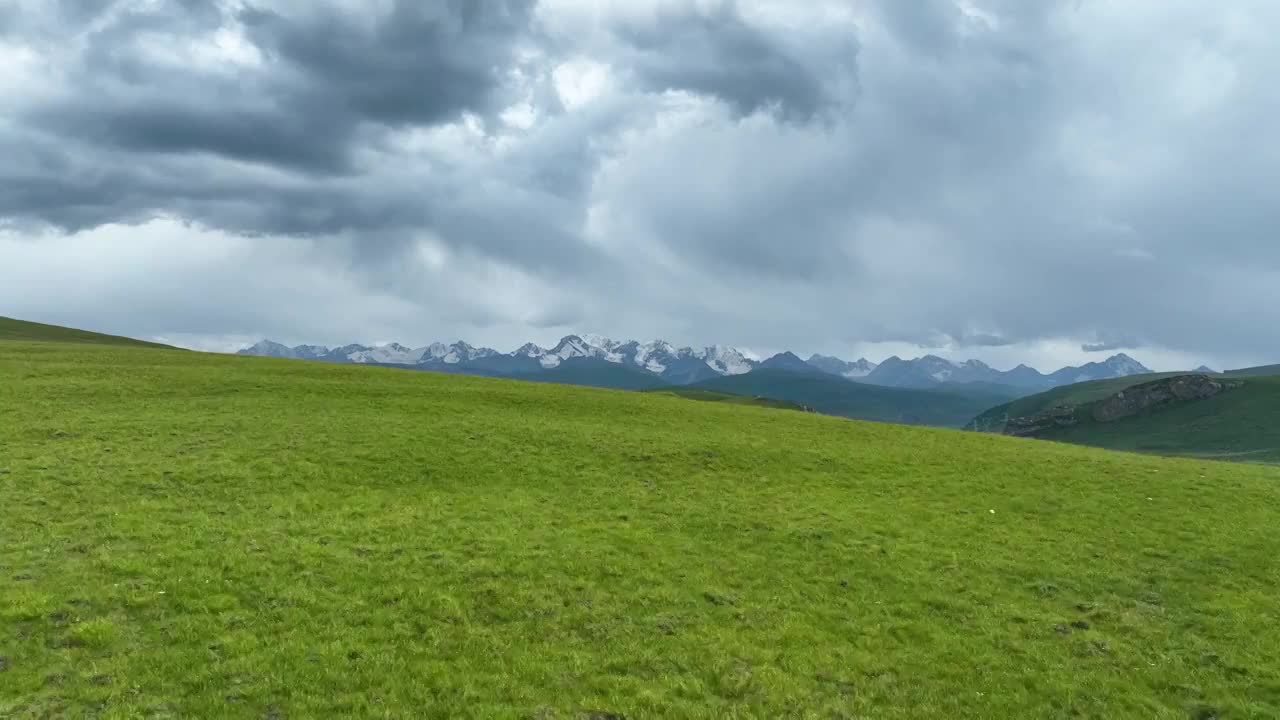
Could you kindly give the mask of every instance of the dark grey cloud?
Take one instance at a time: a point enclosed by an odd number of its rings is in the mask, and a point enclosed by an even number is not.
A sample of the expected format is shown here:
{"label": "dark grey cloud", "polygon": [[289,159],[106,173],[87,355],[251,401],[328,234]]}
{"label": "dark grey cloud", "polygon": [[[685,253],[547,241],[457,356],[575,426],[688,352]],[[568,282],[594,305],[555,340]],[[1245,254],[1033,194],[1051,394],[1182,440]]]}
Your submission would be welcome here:
{"label": "dark grey cloud", "polygon": [[391,125],[436,124],[454,119],[464,111],[488,113],[495,109],[497,91],[507,83],[505,72],[513,61],[516,40],[528,27],[533,0],[438,0],[429,3],[397,0],[382,14],[360,5],[345,9],[322,5],[291,14],[252,4],[237,14],[251,41],[284,67],[276,69],[291,76],[298,86],[289,89],[303,107],[350,114],[356,118]]}
{"label": "dark grey cloud", "polygon": [[[1233,366],[1280,357],[1278,341],[1258,328],[1280,324],[1280,210],[1269,190],[1280,184],[1280,152],[1264,142],[1280,104],[1271,86],[1280,56],[1264,29],[1280,21],[1280,8],[1261,0],[1244,0],[1228,9],[1189,0],[1163,3],[843,0],[657,0],[604,4],[575,0],[445,1],[169,0],[145,3],[14,0],[0,11],[0,302],[13,312],[90,313],[119,331],[226,336],[270,334],[297,341],[464,338],[501,347],[573,329],[837,354],[875,343],[1004,358],[1028,351],[1077,355],[1116,348]],[[129,263],[153,264],[166,275],[137,275]]]}
{"label": "dark grey cloud", "polygon": [[[125,5],[104,28],[89,31],[86,49],[69,61],[73,84],[59,101],[38,106],[28,115],[33,124],[102,145],[143,153],[199,153],[319,172],[348,172],[363,128],[370,126],[433,125],[452,120],[468,111],[488,115],[498,106],[519,35],[527,29],[532,0],[456,0],[429,3],[395,0],[384,13],[351,4],[287,4],[278,9],[250,5],[236,9],[212,0],[171,0],[151,6]],[[188,64],[155,64],[146,50],[159,42],[179,47],[196,35],[234,26],[262,59],[262,64],[227,72],[224,67],[196,68]],[[103,3],[63,20],[69,30],[85,30],[89,20],[104,15],[110,5]]]}
{"label": "dark grey cloud", "polygon": [[810,119],[822,111],[849,99],[838,94],[840,83],[855,73],[856,43],[852,32],[846,35],[831,54],[821,58],[820,64],[809,64],[789,48],[783,39],[745,21],[736,2],[725,0],[706,7],[687,2],[663,8],[649,16],[617,23],[613,31],[630,52],[625,61],[642,87],[655,91],[682,90],[717,97],[730,105],[739,116],[774,108],[789,118]]}
{"label": "dark grey cloud", "polygon": [[1132,346],[1126,344],[1107,342],[1101,342],[1099,343],[1086,343],[1081,346],[1082,351],[1092,353],[1110,352]]}
{"label": "dark grey cloud", "polygon": [[[398,130],[427,132],[473,114],[484,124],[505,104],[520,42],[529,29],[531,0],[494,0],[421,3],[398,0],[375,7],[342,2],[233,5],[201,0],[173,0],[158,4],[82,7],[80,14],[53,13],[65,39],[84,34],[83,47],[65,52],[66,86],[54,96],[18,109],[22,124],[0,135],[0,142],[19,159],[0,172],[0,210],[9,222],[47,223],[70,231],[173,214],[216,228],[254,235],[329,236],[359,232],[355,262],[395,265],[387,248],[409,248],[422,231],[526,265],[570,267],[590,254],[573,232],[579,208],[569,207],[557,193],[577,185],[582,152],[570,146],[578,161],[555,167],[570,153],[525,151],[538,166],[460,172],[439,155],[397,146],[390,135]],[[252,61],[230,66],[225,56],[203,65],[180,55],[173,62],[156,58],[157,50],[174,52],[229,36]],[[508,184],[503,172],[544,177],[540,188]],[[579,136],[551,140],[577,145],[592,132],[588,126]]]}

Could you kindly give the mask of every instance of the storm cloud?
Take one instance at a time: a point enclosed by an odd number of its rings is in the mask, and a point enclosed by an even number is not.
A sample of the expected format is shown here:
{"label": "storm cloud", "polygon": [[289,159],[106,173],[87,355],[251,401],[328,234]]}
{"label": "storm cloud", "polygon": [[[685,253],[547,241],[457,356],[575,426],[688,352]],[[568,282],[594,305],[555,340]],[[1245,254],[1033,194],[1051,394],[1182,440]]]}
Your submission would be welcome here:
{"label": "storm cloud", "polygon": [[506,348],[574,331],[845,355],[932,350],[1005,364],[1069,362],[1116,347],[1156,366],[1243,365],[1280,359],[1280,261],[1279,148],[1265,140],[1280,109],[1280,51],[1266,30],[1280,22],[1280,8],[1271,2],[931,0],[927,2],[731,0],[375,0],[180,0],[72,2],[17,0],[0,9],[0,313],[222,348],[263,336],[299,342],[467,340]]}

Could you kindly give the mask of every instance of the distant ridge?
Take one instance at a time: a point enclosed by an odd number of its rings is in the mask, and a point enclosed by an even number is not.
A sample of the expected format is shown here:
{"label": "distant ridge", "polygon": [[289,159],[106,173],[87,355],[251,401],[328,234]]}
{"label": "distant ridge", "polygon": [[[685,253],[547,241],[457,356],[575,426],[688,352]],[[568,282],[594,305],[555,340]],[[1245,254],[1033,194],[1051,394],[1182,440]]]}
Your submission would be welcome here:
{"label": "distant ridge", "polygon": [[1061,387],[992,407],[968,422],[967,429],[1123,450],[1223,460],[1280,463],[1280,446],[1275,429],[1280,426],[1280,365],[1221,373],[1167,373],[1094,381]]}
{"label": "distant ridge", "polygon": [[896,387],[927,388],[953,384],[979,383],[1012,387],[1029,392],[1038,392],[1056,387],[1089,381],[1148,374],[1151,370],[1127,355],[1118,354],[1102,362],[1089,363],[1079,367],[1066,367],[1047,375],[1025,365],[1020,365],[1009,371],[999,371],[977,360],[956,363],[931,354],[914,360],[904,360],[895,356],[884,361],[864,378],[865,382]]}
{"label": "distant ridge", "polygon": [[771,357],[760,363],[757,369],[782,370],[797,372],[822,372],[821,370],[803,360],[792,352],[784,352]]}
{"label": "distant ridge", "polygon": [[337,348],[309,345],[290,347],[266,339],[238,354],[340,362],[407,366],[419,369],[482,375],[525,376],[559,367],[574,358],[590,358],[647,372],[670,385],[689,385],[721,377],[742,375],[761,369],[784,369],[796,372],[818,372],[868,384],[911,389],[961,389],[967,393],[985,387],[1006,394],[1029,394],[1080,382],[1150,373],[1144,365],[1122,353],[1101,362],[1063,368],[1047,375],[1024,364],[1003,372],[975,359],[959,363],[934,355],[908,360],[894,356],[877,365],[863,358],[852,362],[835,357],[814,354],[807,361],[792,352],[782,352],[763,361],[730,346],[680,347],[659,339],[652,342],[618,341],[599,335],[567,335],[549,349],[530,342],[509,353],[459,342],[414,348],[396,343],[378,346],[350,345]]}
{"label": "distant ridge", "polygon": [[159,349],[177,349],[172,346],[130,338],[59,326],[21,320],[0,316],[0,341],[20,341],[62,342],[144,347]]}
{"label": "distant ridge", "polygon": [[[746,374],[760,364],[746,353],[727,346],[713,345],[698,349],[687,347],[680,348],[659,339],[646,344],[635,341],[620,342],[598,335],[567,335],[549,349],[530,342],[505,355],[490,348],[478,348],[461,341],[448,345],[439,342],[417,349],[394,343],[379,346],[351,345],[335,348],[307,345],[290,347],[266,339],[237,354],[348,363],[407,366],[427,370],[484,375],[515,376],[536,379],[535,375],[558,369],[571,361],[592,360],[623,367],[660,380],[659,385],[685,385],[720,376]],[[599,373],[599,366],[573,362],[573,366],[555,376],[569,380],[589,367],[598,377],[612,377],[626,381],[627,386],[640,384],[632,375]]]}

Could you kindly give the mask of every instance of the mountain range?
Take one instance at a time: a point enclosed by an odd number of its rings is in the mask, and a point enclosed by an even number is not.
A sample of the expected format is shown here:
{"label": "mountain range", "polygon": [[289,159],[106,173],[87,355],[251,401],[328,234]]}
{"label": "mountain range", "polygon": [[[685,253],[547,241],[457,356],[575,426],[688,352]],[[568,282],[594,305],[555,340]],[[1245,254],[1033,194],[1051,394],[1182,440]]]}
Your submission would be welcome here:
{"label": "mountain range", "polygon": [[1102,362],[1093,362],[1077,367],[1066,367],[1046,375],[1022,363],[1008,372],[997,370],[978,360],[956,363],[934,355],[929,355],[912,360],[904,360],[896,356],[887,359],[860,379],[864,382],[895,387],[918,388],[935,388],[940,386],[977,383],[1009,387],[1032,392],[1088,381],[1148,374],[1152,371],[1124,353],[1113,356]]}
{"label": "mountain range", "polygon": [[[854,361],[814,354],[807,361],[788,351],[763,360],[728,346],[678,347],[661,340],[646,343],[617,341],[598,335],[568,335],[549,349],[530,342],[510,353],[460,342],[412,348],[396,343],[374,346],[353,344],[335,348],[311,345],[290,347],[266,339],[238,354],[350,363],[385,365],[468,374],[535,379],[548,373],[559,381],[572,383],[575,373],[614,378],[627,387],[653,384],[690,385],[717,378],[743,375],[761,369],[823,374],[866,384],[915,389],[997,388],[1004,393],[1029,394],[1073,383],[1151,373],[1149,369],[1124,353],[1078,367],[1066,367],[1046,375],[1024,364],[1003,372],[974,359],[959,364],[934,355],[908,360],[893,356],[878,364],[862,359]],[[627,373],[599,372],[606,365]]]}

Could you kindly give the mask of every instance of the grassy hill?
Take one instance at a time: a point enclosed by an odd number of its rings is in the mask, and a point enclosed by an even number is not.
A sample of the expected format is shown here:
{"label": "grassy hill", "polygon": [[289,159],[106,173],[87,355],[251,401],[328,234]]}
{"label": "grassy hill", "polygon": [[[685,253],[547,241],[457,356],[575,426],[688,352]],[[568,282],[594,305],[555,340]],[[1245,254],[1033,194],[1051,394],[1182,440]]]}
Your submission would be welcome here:
{"label": "grassy hill", "polygon": [[1110,423],[1099,423],[1088,419],[1074,427],[1060,429],[1045,435],[1044,439],[1122,450],[1257,462],[1280,463],[1280,376],[1248,378],[1241,387],[1206,400],[1193,402]]}
{"label": "grassy hill", "polygon": [[984,409],[1009,397],[984,388],[966,390],[963,386],[941,390],[926,390],[898,388],[853,382],[820,372],[798,372],[781,369],[759,369],[743,375],[721,377],[692,385],[692,389],[749,396],[765,397],[802,404],[824,414],[875,421],[959,428]]}
{"label": "grassy hill", "polygon": [[0,650],[0,717],[494,717],[1258,718],[1280,716],[1279,556],[1280,468],[1112,453],[1069,445],[845,420],[720,402],[378,368],[117,347],[0,341]]}
{"label": "grassy hill", "polygon": [[169,348],[170,346],[122,337],[69,328],[26,321],[0,316],[0,341],[26,341],[67,342],[112,345],[121,345],[158,348]]}
{"label": "grassy hill", "polygon": [[1053,429],[1036,436],[1041,439],[1120,450],[1232,460],[1280,463],[1280,376],[1265,376],[1253,370],[1232,371],[1228,376],[1244,380],[1242,385],[1209,399],[1180,403],[1112,422],[1099,422],[1090,417],[1093,404],[1124,390],[1173,374],[1150,375],[1080,384],[1017,400],[989,410],[976,418],[969,428],[1000,432],[1006,418],[1030,416],[1061,404],[1078,406],[1079,424]]}
{"label": "grassy hill", "polygon": [[1280,365],[1270,365],[1229,371],[1224,374],[1234,377],[1280,376]]}
{"label": "grassy hill", "polygon": [[1165,373],[1144,375],[1084,382],[1059,387],[1033,395],[1017,398],[990,408],[977,415],[966,427],[991,432],[1003,432],[1005,419],[1030,416],[1061,405],[1083,406],[1106,398],[1137,384],[1166,377],[1173,377],[1180,373]]}

